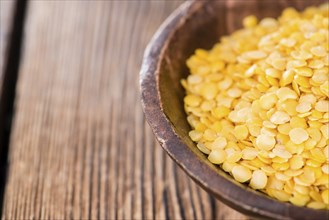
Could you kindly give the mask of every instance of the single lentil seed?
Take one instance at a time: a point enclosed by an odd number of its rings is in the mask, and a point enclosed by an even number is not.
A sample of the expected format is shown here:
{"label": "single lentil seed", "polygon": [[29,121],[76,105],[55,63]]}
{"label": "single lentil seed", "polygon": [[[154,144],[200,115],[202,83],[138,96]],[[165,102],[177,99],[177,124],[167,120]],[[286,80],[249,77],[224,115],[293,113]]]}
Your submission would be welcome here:
{"label": "single lentil seed", "polygon": [[260,100],[260,106],[264,109],[268,110],[270,109],[276,104],[277,100],[278,100],[276,95],[272,93],[268,94],[264,94],[264,95],[260,97],[259,102]]}
{"label": "single lentil seed", "polygon": [[309,136],[307,132],[302,128],[293,128],[291,131],[290,129],[289,136],[293,143],[298,144],[300,144],[307,140]]}
{"label": "single lentil seed", "polygon": [[237,165],[232,168],[232,174],[235,179],[239,182],[244,182],[248,181],[251,177],[252,175],[251,171],[247,168],[243,166],[239,165]]}
{"label": "single lentil seed", "polygon": [[311,103],[307,102],[303,102],[299,103],[296,107],[296,111],[300,113],[302,113],[309,112],[312,108]]}
{"label": "single lentil seed", "polygon": [[289,121],[290,120],[290,116],[286,113],[282,111],[277,111],[271,116],[270,121],[274,124],[283,124]]}
{"label": "single lentil seed", "polygon": [[243,140],[247,138],[249,133],[248,129],[246,125],[239,125],[234,128],[234,133],[235,137],[239,140]]}
{"label": "single lentil seed", "polygon": [[246,28],[251,28],[256,26],[258,22],[257,18],[255,17],[257,16],[250,15],[243,19],[243,26]]}
{"label": "single lentil seed", "polygon": [[276,94],[278,97],[280,101],[284,101],[288,99],[297,99],[298,96],[297,95],[295,91],[287,87],[282,87],[278,90],[277,90]]}
{"label": "single lentil seed", "polygon": [[276,142],[274,137],[264,134],[261,134],[257,137],[256,142],[256,144],[259,149],[270,150],[273,148]]}
{"label": "single lentil seed", "polygon": [[217,149],[219,148],[212,150],[209,155],[208,157],[209,161],[215,164],[221,164],[225,161],[226,157],[227,156],[225,151],[222,149]]}
{"label": "single lentil seed", "polygon": [[327,100],[321,100],[317,102],[315,106],[315,109],[320,112],[329,112],[329,101]]}
{"label": "single lentil seed", "polygon": [[260,170],[257,170],[253,171],[249,185],[253,188],[256,189],[261,189],[265,188],[265,187],[267,183],[267,176],[264,171]]}

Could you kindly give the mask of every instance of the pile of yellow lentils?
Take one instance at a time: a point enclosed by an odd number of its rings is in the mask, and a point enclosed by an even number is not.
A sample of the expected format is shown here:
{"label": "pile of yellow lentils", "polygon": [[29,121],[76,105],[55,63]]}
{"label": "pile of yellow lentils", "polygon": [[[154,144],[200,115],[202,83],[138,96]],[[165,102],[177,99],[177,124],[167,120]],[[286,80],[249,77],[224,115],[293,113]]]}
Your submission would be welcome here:
{"label": "pile of yellow lentils", "polygon": [[292,8],[286,8],[278,19],[266,18],[259,21],[255,16],[248,16],[243,21],[244,28],[236,31],[229,36],[225,36],[209,51],[199,49],[186,61],[191,74],[181,82],[187,93],[184,99],[184,107],[188,115],[187,119],[192,128],[189,134],[190,138],[197,143],[199,150],[208,155],[209,161],[220,166],[224,170],[232,175],[237,182],[247,183],[254,189],[259,190],[281,201],[290,202],[298,206],[304,206],[317,209],[329,209],[329,83],[329,5],[325,4],[318,7],[308,7],[301,13]]}

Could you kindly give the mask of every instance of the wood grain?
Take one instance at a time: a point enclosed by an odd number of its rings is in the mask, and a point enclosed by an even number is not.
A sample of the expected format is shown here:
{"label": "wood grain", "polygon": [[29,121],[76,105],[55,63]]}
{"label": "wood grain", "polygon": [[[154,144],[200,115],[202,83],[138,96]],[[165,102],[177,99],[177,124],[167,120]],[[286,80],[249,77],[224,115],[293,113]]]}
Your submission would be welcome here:
{"label": "wood grain", "polygon": [[146,123],[141,109],[138,88],[138,75],[144,48],[154,32],[164,19],[182,2],[180,1],[30,1],[25,29],[24,50],[20,68],[16,102],[16,111],[9,152],[9,173],[6,188],[2,219],[202,219],[247,219],[210,196],[195,184],[164,152],[156,142],[151,131]]}

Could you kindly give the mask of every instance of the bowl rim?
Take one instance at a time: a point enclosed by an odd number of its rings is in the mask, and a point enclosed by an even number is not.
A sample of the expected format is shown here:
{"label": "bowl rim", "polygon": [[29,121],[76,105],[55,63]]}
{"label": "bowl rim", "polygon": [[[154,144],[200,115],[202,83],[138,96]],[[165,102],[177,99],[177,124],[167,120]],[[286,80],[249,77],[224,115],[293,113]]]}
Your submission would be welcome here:
{"label": "bowl rim", "polygon": [[221,175],[213,168],[200,159],[182,140],[177,134],[174,127],[164,112],[161,103],[161,97],[159,87],[159,75],[160,65],[164,58],[164,54],[172,38],[177,30],[185,24],[187,20],[201,8],[210,1],[187,1],[180,5],[162,24],[156,32],[147,46],[144,54],[142,66],[140,72],[140,92],[142,107],[147,121],[161,146],[180,167],[195,181],[203,188],[228,205],[247,215],[277,219],[295,219],[303,216],[306,218],[311,216],[317,219],[323,219],[329,216],[329,210],[319,210],[303,207],[299,207],[289,203],[281,202],[255,191],[244,185],[234,183],[234,179],[230,180]]}

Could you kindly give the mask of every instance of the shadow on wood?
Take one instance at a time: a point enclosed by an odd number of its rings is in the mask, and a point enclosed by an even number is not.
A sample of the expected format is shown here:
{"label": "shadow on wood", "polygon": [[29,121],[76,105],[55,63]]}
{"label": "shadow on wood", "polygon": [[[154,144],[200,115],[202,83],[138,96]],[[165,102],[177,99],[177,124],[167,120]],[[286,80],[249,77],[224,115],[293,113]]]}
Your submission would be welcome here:
{"label": "shadow on wood", "polygon": [[[7,163],[8,149],[10,138],[12,119],[14,112],[14,108],[16,84],[18,76],[18,72],[20,60],[22,40],[24,21],[25,13],[27,4],[26,0],[21,1],[8,1],[0,4],[16,4],[14,6],[10,6],[10,9],[9,9],[9,5],[3,8],[9,10],[12,9],[13,13],[14,13],[11,20],[12,22],[8,26],[9,29],[7,34],[10,38],[7,45],[5,45],[5,56],[0,58],[4,61],[3,70],[3,76],[2,85],[0,85],[0,216],[2,215],[3,199],[6,180]],[[7,20],[10,22],[10,19]]]}

